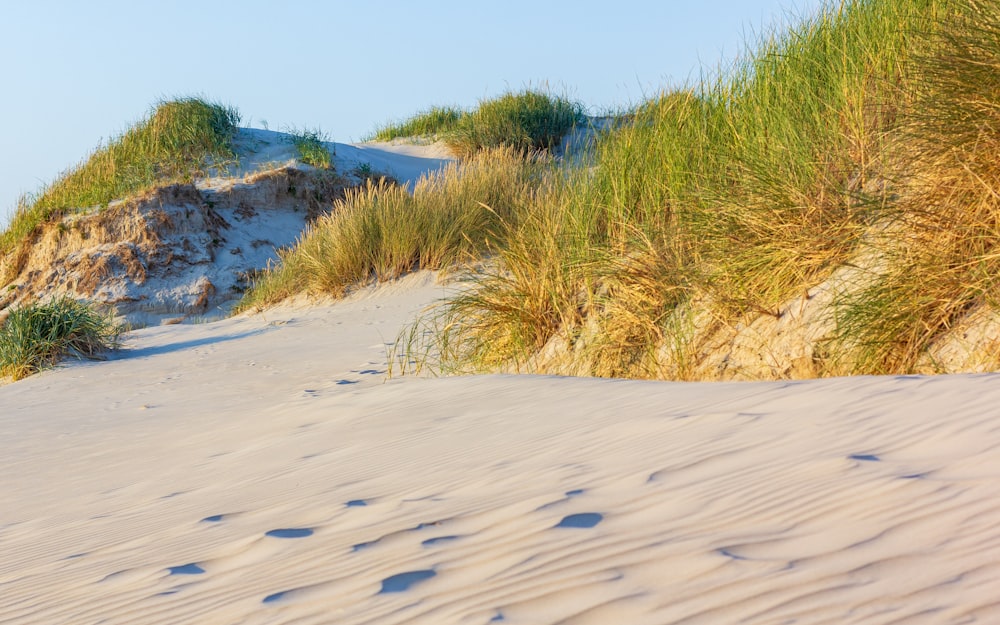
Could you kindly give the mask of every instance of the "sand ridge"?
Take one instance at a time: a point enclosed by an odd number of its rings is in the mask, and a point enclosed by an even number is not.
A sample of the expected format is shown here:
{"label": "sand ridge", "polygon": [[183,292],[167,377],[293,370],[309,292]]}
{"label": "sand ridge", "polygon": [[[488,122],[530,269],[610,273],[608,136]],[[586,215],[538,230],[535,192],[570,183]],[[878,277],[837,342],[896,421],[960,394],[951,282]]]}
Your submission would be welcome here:
{"label": "sand ridge", "polygon": [[1000,389],[995,375],[845,378],[796,382],[691,384],[520,376],[385,380],[389,344],[415,314],[456,287],[421,273],[329,306],[285,308],[208,324],[148,328],[134,333],[126,350],[107,363],[76,363],[0,388],[0,511],[0,623],[775,623],[898,623],[991,622],[999,618],[1000,550],[996,527],[1000,514],[1000,428],[996,428]]}

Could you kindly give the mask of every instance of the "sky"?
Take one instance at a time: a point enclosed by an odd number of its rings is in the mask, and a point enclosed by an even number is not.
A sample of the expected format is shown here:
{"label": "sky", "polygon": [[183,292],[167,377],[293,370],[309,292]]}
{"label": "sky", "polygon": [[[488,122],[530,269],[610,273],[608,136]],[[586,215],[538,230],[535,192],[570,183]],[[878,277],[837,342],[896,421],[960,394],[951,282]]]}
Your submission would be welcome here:
{"label": "sky", "polygon": [[87,156],[95,147],[144,117],[159,99],[195,95],[238,107],[246,125],[273,129],[319,128],[337,142],[360,141],[379,126],[436,105],[475,106],[478,101],[512,90],[545,86],[582,102],[595,114],[635,104],[665,88],[692,83],[731,60],[762,32],[816,13],[823,0],[514,0],[496,1],[460,0],[287,0],[283,2],[212,0],[126,0],[0,0],[0,84],[7,95],[0,98],[4,150],[0,150],[0,225],[6,221],[22,193],[35,192]]}

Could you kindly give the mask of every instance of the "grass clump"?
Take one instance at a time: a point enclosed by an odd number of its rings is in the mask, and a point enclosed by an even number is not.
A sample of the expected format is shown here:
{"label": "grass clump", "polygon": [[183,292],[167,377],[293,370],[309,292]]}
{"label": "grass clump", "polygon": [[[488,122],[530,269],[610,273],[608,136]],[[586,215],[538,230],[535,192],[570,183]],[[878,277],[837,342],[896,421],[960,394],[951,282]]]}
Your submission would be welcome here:
{"label": "grass clump", "polygon": [[404,121],[387,124],[377,130],[369,139],[379,141],[390,141],[397,138],[412,138],[427,137],[435,139],[453,131],[464,114],[462,110],[456,107],[443,106],[443,107],[435,106],[419,113]]}
{"label": "grass clump", "polygon": [[14,309],[0,328],[0,374],[18,380],[51,366],[66,356],[81,358],[96,358],[104,351],[118,346],[123,328],[115,324],[109,316],[102,314],[90,305],[67,298],[62,298],[46,303],[34,303]]}
{"label": "grass clump", "polygon": [[231,143],[240,119],[239,113],[233,108],[198,98],[184,98],[157,103],[148,117],[95,151],[77,167],[66,172],[35,196],[22,198],[9,226],[0,237],[0,254],[8,253],[25,240],[38,225],[63,212],[100,205],[131,195],[158,183],[189,180],[203,173],[207,167],[234,157]]}
{"label": "grass clump", "polygon": [[910,56],[938,13],[943,2],[861,0],[832,6],[787,32],[765,35],[755,50],[719,76],[692,88],[669,92],[637,108],[630,121],[598,140],[595,172],[579,176],[560,196],[534,208],[498,255],[498,269],[477,279],[477,286],[444,307],[438,344],[446,368],[468,371],[507,369],[547,370],[547,356],[561,352],[573,372],[609,376],[658,377],[665,374],[659,354],[664,344],[690,364],[703,352],[689,337],[674,336],[687,304],[708,307],[707,322],[733,326],[748,315],[777,315],[781,303],[817,284],[853,256],[870,225],[895,211],[895,156],[887,138],[898,132],[915,87]]}
{"label": "grass clump", "polygon": [[[846,373],[911,373],[929,359],[928,348],[973,313],[1000,309],[1000,164],[995,156],[1000,152],[1000,8],[995,3],[972,0],[952,5],[947,18],[941,21],[918,59],[918,89],[912,109],[908,112],[896,148],[908,177],[900,191],[899,210],[892,227],[879,243],[887,259],[868,287],[844,297],[838,312],[838,343]],[[987,359],[992,367],[1000,366],[995,344]]]}
{"label": "grass clump", "polygon": [[511,92],[492,99],[482,101],[474,111],[459,118],[453,130],[446,135],[445,140],[453,151],[461,157],[467,157],[480,150],[505,146],[524,152],[550,149],[556,146],[563,136],[584,119],[584,113],[582,105],[560,96],[529,89],[517,93]]}
{"label": "grass clump", "polygon": [[364,186],[348,191],[346,197],[336,203],[330,214],[319,219],[292,249],[280,252],[280,263],[260,275],[240,304],[240,309],[260,308],[301,292],[341,296],[353,285],[391,279],[417,269],[439,269],[460,261],[481,256],[498,244],[505,223],[516,221],[519,207],[539,184],[548,165],[541,157],[525,158],[510,148],[487,151],[467,160],[422,177],[412,190],[384,181],[368,180]]}
{"label": "grass clump", "polygon": [[330,169],[332,165],[332,154],[325,144],[330,140],[320,129],[290,130],[291,143],[296,147],[301,161],[309,165],[323,169]]}

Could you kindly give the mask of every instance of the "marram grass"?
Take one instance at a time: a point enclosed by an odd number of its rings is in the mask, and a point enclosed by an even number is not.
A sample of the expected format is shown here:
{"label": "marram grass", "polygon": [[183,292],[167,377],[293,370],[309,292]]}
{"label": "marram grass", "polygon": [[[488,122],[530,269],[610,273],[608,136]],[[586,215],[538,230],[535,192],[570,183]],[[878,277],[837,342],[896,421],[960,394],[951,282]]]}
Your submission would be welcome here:
{"label": "marram grass", "polygon": [[45,303],[33,303],[13,309],[0,329],[0,374],[18,380],[51,366],[66,357],[87,358],[99,357],[102,352],[117,347],[123,330],[121,326],[115,324],[112,318],[96,310],[93,306],[68,298],[61,298]]}
{"label": "marram grass", "polygon": [[326,144],[329,140],[325,133],[318,129],[306,129],[299,130],[293,129],[289,130],[290,140],[297,150],[300,162],[322,169],[330,169],[332,165],[332,155]]}
{"label": "marram grass", "polygon": [[457,107],[443,106],[436,106],[416,114],[403,121],[388,123],[378,128],[369,139],[380,141],[390,141],[397,138],[426,138],[437,139],[454,130],[461,118],[466,113]]}
{"label": "marram grass", "polygon": [[482,101],[476,109],[458,120],[453,130],[445,136],[445,141],[454,152],[462,157],[467,157],[483,149],[506,147],[524,152],[553,149],[563,136],[584,120],[582,105],[561,96],[538,90],[527,89],[520,92],[510,92],[495,98]]}
{"label": "marram grass", "polygon": [[402,137],[439,139],[444,141],[456,155],[465,158],[483,150],[505,147],[524,152],[554,149],[565,135],[584,120],[584,109],[582,104],[544,90],[525,89],[518,92],[511,91],[496,97],[482,100],[474,110],[466,111],[453,107],[433,107],[401,122],[388,124],[378,129],[371,138],[384,141]]}
{"label": "marram grass", "polygon": [[231,143],[241,117],[234,108],[197,98],[182,98],[158,103],[148,117],[95,151],[76,167],[67,171],[36,195],[22,198],[10,224],[0,237],[0,254],[7,254],[28,238],[37,226],[57,214],[97,206],[132,195],[157,184],[190,180],[204,173],[206,169],[234,158]]}
{"label": "marram grass", "polygon": [[521,204],[528,201],[549,166],[548,161],[540,156],[525,158],[511,148],[485,151],[461,163],[453,164],[420,178],[412,190],[384,181],[368,180],[365,185],[349,191],[344,199],[336,202],[330,214],[318,219],[292,248],[279,252],[280,261],[259,276],[240,304],[240,309],[259,308],[302,292],[340,296],[353,286],[391,279],[413,270],[446,268],[456,263],[480,257],[499,245],[506,223],[517,219]]}

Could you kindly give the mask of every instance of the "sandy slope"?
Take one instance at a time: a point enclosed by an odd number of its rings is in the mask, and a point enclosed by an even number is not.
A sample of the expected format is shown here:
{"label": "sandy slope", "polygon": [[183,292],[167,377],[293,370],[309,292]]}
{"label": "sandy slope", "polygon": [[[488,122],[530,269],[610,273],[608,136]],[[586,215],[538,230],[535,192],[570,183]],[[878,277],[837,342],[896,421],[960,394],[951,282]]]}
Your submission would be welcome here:
{"label": "sandy slope", "polygon": [[446,292],[423,274],[331,306],[283,310],[208,324],[149,328],[135,333],[125,351],[108,363],[76,363],[0,389],[0,623],[470,623],[658,624],[663,623],[1000,623],[1000,378],[993,376],[865,378],[779,383],[682,384],[537,377],[405,378],[383,383],[387,344],[416,311]]}

